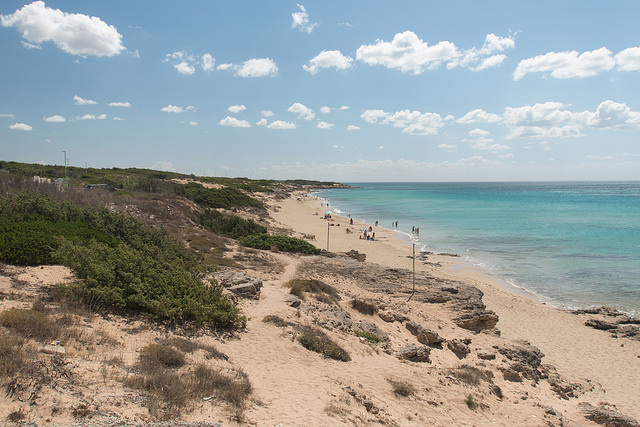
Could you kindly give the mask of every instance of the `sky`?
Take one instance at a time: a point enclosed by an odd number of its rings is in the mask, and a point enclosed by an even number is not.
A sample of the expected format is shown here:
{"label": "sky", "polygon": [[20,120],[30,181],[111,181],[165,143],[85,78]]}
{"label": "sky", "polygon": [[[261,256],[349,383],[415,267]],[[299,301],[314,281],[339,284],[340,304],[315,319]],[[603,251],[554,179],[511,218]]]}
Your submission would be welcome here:
{"label": "sky", "polygon": [[0,160],[65,165],[102,168],[148,168],[196,175],[277,179],[305,179],[347,182],[396,181],[535,181],[562,180],[640,180],[640,1],[615,1],[439,1],[325,0],[303,1],[205,0],[25,1],[3,0],[0,6]]}

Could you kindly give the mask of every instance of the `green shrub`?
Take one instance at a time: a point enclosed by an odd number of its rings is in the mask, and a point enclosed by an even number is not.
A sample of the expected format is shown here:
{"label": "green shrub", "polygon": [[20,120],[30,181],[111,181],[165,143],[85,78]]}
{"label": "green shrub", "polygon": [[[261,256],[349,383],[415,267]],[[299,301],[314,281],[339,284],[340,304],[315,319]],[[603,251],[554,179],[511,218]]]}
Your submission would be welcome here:
{"label": "green shrub", "polygon": [[250,219],[246,220],[236,215],[223,214],[213,209],[208,209],[198,215],[198,220],[203,226],[216,234],[236,239],[245,236],[256,234],[263,234],[267,232],[266,227],[259,225]]}
{"label": "green shrub", "polygon": [[382,341],[382,339],[375,335],[367,332],[356,330],[354,330],[355,335],[362,338],[371,343],[378,343]]}
{"label": "green shrub", "polygon": [[302,346],[309,350],[322,354],[324,356],[332,359],[346,362],[351,360],[351,359],[348,353],[336,343],[331,340],[325,333],[317,329],[310,327],[305,327],[298,336],[298,340]]}
{"label": "green shrub", "polygon": [[318,295],[325,295],[329,297],[324,299],[324,302],[334,302],[341,299],[336,289],[330,285],[315,279],[293,279],[286,284],[290,289],[290,294],[297,295],[300,299],[304,300],[306,292]]}
{"label": "green shrub", "polygon": [[190,183],[186,184],[176,184],[175,191],[177,195],[185,197],[204,208],[216,208],[231,209],[235,207],[254,207],[264,209],[264,206],[262,202],[247,195],[236,189],[227,187],[219,188],[206,188],[200,184],[196,183]]}
{"label": "green shrub", "polygon": [[301,239],[287,236],[272,235],[264,233],[266,234],[260,234],[242,237],[238,241],[245,246],[265,250],[271,250],[273,247],[280,251],[285,252],[299,253],[313,255],[320,253],[320,250],[311,244]]}

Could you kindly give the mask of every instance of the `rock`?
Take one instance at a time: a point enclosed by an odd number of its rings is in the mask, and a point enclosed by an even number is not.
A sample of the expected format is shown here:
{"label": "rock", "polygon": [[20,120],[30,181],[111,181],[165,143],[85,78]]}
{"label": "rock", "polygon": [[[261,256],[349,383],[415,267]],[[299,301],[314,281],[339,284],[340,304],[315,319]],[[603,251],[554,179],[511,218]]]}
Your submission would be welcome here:
{"label": "rock", "polygon": [[384,321],[389,323],[393,323],[396,320],[394,314],[390,312],[384,311],[380,311],[379,313],[378,311],[378,316]]}
{"label": "rock", "polygon": [[253,278],[247,275],[243,272],[239,272],[231,270],[226,270],[216,275],[216,277],[224,287],[234,294],[245,297],[259,297],[261,287],[263,282],[259,279]]}
{"label": "rock", "polygon": [[592,319],[590,319],[585,322],[585,326],[589,326],[596,329],[603,330],[608,330],[617,328],[618,326],[616,323],[604,321],[605,320]]}
{"label": "rock", "polygon": [[508,368],[519,373],[526,378],[537,382],[541,379],[548,377],[548,369],[542,366],[541,360],[545,356],[539,349],[531,345],[527,342],[522,342],[521,345],[507,346],[495,346],[498,352],[506,357],[513,362]]}
{"label": "rock", "polygon": [[355,397],[357,393],[351,386],[346,386],[344,389],[346,393],[350,395]]}
{"label": "rock", "polygon": [[425,328],[420,325],[414,321],[410,320],[405,323],[405,327],[415,336],[416,336],[419,342],[423,344],[432,346],[435,345],[439,345],[445,341],[444,338],[440,337],[437,333],[431,330]]}
{"label": "rock", "polygon": [[602,403],[597,407],[585,402],[579,404],[579,405],[585,414],[585,418],[608,427],[640,427],[640,423],[635,419],[619,412],[613,407]]}
{"label": "rock", "polygon": [[360,262],[364,262],[366,259],[366,254],[362,253],[360,253],[356,250],[351,250],[347,252],[346,251],[345,255],[351,258],[355,259]]}
{"label": "rock", "polygon": [[447,342],[447,347],[452,351],[459,357],[463,358],[467,356],[466,355],[470,353],[470,350],[467,344],[460,340],[456,339]]}
{"label": "rock", "polygon": [[509,368],[504,368],[500,370],[502,370],[504,379],[507,381],[514,382],[522,382],[523,380],[519,373]]}
{"label": "rock", "polygon": [[291,294],[287,294],[284,298],[284,302],[291,307],[295,308],[300,306],[301,304],[301,299],[296,296]]}
{"label": "rock", "polygon": [[336,307],[332,307],[328,309],[321,312],[320,315],[324,317],[318,320],[318,324],[326,324],[333,328],[345,331],[351,329],[353,322],[348,312],[346,312]]}
{"label": "rock", "polygon": [[245,297],[259,297],[259,291],[262,284],[260,280],[260,286],[256,286],[256,284],[252,283],[246,283],[233,286],[226,288],[234,294]]}
{"label": "rock", "polygon": [[477,354],[478,358],[479,358],[483,360],[495,360],[496,358],[496,354],[493,352],[485,350],[481,350],[480,352],[479,350]]}
{"label": "rock", "polygon": [[431,350],[425,346],[419,346],[414,344],[410,344],[401,349],[397,354],[397,358],[407,360],[414,362],[423,362],[430,363],[429,355]]}
{"label": "rock", "polygon": [[43,353],[48,354],[66,355],[66,350],[63,346],[55,344],[50,344],[52,345],[45,345],[41,350]]}
{"label": "rock", "polygon": [[354,325],[354,329],[373,335],[379,338],[384,341],[388,341],[389,337],[387,333],[383,331],[374,323],[362,320],[360,320]]}

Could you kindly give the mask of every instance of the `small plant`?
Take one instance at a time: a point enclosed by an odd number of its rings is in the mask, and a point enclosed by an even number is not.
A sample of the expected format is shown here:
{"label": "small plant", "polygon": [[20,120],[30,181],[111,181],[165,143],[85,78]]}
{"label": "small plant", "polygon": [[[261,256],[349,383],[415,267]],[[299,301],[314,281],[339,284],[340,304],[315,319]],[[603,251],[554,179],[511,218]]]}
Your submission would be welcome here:
{"label": "small plant", "polygon": [[158,344],[149,344],[141,349],[139,355],[139,363],[142,370],[146,372],[151,372],[161,370],[165,368],[177,368],[183,366],[185,363],[185,358],[183,353],[169,346]]}
{"label": "small plant", "polygon": [[375,305],[360,299],[353,299],[351,302],[351,307],[356,310],[363,314],[368,315],[373,315],[377,312],[377,308]]}
{"label": "small plant", "polygon": [[325,302],[328,300],[334,302],[340,299],[338,292],[334,287],[318,280],[312,279],[294,279],[289,281],[286,286],[290,287],[290,293],[297,296],[304,301],[305,297],[305,293],[312,293],[316,295],[316,298]]}
{"label": "small plant", "polygon": [[472,410],[476,410],[478,405],[476,401],[474,399],[473,394],[470,393],[467,397],[465,401],[468,407]]}
{"label": "small plant", "polygon": [[8,421],[17,423],[26,419],[26,415],[24,411],[24,408],[21,407],[9,413],[7,417]]}
{"label": "small plant", "polygon": [[236,408],[240,408],[244,407],[245,401],[252,392],[252,387],[245,372],[239,369],[233,369],[226,372],[212,369],[204,365],[198,365],[193,372],[193,384],[189,387],[195,397],[204,397],[214,394],[219,398],[229,403]]}
{"label": "small plant", "polygon": [[415,394],[416,391],[413,385],[405,381],[401,381],[390,379],[386,379],[391,385],[393,389],[394,394],[398,396],[404,397],[408,397]]}
{"label": "small plant", "polygon": [[191,353],[199,348],[198,344],[194,342],[181,337],[175,337],[167,340],[166,344],[167,344],[185,353]]}
{"label": "small plant", "polygon": [[310,327],[305,327],[301,332],[298,339],[302,346],[309,350],[322,354],[326,357],[337,360],[346,362],[352,360],[346,351],[333,341],[323,332],[317,329]]}
{"label": "small plant", "polygon": [[378,343],[382,341],[382,339],[375,335],[367,332],[356,330],[354,330],[355,335],[359,337],[363,338],[367,341],[374,344]]}
{"label": "small plant", "polygon": [[286,327],[290,324],[278,316],[276,315],[268,315],[264,317],[262,321],[266,323],[271,323],[278,327]]}

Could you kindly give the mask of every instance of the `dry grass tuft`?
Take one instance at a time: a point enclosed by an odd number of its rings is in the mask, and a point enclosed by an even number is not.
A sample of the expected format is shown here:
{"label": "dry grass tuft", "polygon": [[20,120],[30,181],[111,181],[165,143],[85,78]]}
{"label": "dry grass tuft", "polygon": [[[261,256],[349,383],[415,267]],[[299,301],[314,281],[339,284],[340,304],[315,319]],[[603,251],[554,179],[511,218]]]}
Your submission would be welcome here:
{"label": "dry grass tuft", "polygon": [[30,309],[10,309],[0,313],[0,324],[21,337],[27,339],[34,339],[41,342],[45,342],[57,338],[60,333],[60,329],[56,323],[50,321],[44,313]]}
{"label": "dry grass tuft", "polygon": [[264,317],[262,321],[266,323],[271,323],[278,327],[286,327],[290,325],[290,323],[284,320],[283,319],[276,315],[268,315]]}
{"label": "dry grass tuft", "polygon": [[416,393],[415,387],[409,382],[391,379],[386,379],[391,385],[393,389],[394,394],[398,396],[404,397],[408,397]]}
{"label": "dry grass tuft", "polygon": [[493,377],[493,373],[488,370],[483,370],[476,367],[464,364],[457,368],[450,370],[449,374],[455,377],[464,383],[470,385],[479,385],[483,381],[490,382]]}
{"label": "dry grass tuft", "polygon": [[199,398],[215,395],[220,399],[230,404],[235,408],[244,408],[247,399],[252,392],[252,386],[245,372],[239,369],[229,369],[225,371],[215,370],[204,365],[198,365],[193,372],[192,381],[189,388],[194,397]]}
{"label": "dry grass tuft", "polygon": [[185,358],[183,353],[169,346],[154,343],[146,346],[141,349],[139,355],[139,364],[141,369],[145,372],[152,372],[169,368],[179,368],[185,364]]}
{"label": "dry grass tuft", "polygon": [[290,293],[297,296],[304,301],[306,293],[312,293],[323,302],[327,302],[331,303],[341,300],[338,291],[332,286],[318,280],[312,279],[293,279],[286,284],[290,289]]}

